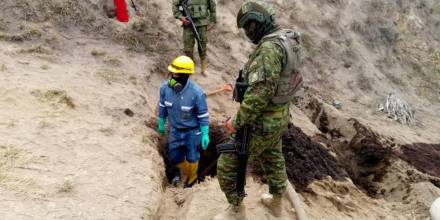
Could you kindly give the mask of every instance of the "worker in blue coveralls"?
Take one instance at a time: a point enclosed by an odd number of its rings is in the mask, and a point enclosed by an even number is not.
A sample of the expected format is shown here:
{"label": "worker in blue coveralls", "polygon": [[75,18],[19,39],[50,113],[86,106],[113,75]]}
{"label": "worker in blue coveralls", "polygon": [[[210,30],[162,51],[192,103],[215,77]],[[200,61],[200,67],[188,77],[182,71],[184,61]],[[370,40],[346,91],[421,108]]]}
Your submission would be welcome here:
{"label": "worker in blue coveralls", "polygon": [[207,97],[205,93],[196,83],[188,78],[195,73],[195,65],[192,59],[186,56],[178,56],[168,68],[170,78],[162,84],[160,91],[158,129],[160,134],[165,135],[165,125],[167,117],[170,128],[168,140],[169,144],[169,154],[171,162],[179,168],[181,174],[180,179],[184,186],[191,186],[197,179],[198,162],[200,158],[200,147],[205,151],[210,143],[209,132],[209,116],[207,104]]}

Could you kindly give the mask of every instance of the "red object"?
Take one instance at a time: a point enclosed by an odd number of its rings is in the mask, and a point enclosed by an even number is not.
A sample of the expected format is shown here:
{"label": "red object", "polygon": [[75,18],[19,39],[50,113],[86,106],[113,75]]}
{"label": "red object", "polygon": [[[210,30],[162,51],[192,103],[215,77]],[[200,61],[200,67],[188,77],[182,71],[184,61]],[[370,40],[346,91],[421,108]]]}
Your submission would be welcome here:
{"label": "red object", "polygon": [[226,124],[226,127],[230,133],[235,133],[236,131],[236,130],[233,126],[233,122],[232,120],[234,119],[230,118],[229,118]]}
{"label": "red object", "polygon": [[126,2],[125,0],[114,0],[116,15],[117,20],[121,22],[128,22],[129,20],[129,19]]}

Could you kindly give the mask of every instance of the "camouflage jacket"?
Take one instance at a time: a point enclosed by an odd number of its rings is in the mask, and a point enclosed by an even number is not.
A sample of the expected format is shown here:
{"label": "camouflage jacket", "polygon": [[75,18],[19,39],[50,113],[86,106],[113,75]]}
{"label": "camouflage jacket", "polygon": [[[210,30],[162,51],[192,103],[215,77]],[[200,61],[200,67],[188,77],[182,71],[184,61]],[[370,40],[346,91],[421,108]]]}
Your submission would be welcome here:
{"label": "camouflage jacket", "polygon": [[[216,4],[215,0],[189,0],[188,3],[188,9],[194,22],[197,27],[201,26],[205,26],[209,24],[210,23],[216,23]],[[181,9],[180,8],[180,2],[183,0],[173,0],[172,11],[173,9],[173,14],[176,19],[181,19],[179,18],[183,16]]]}
{"label": "camouflage jacket", "polygon": [[289,120],[289,103],[278,104],[274,104],[271,100],[276,93],[278,83],[283,67],[288,57],[282,47],[272,41],[268,40],[260,44],[253,53],[249,56],[249,60],[243,69],[245,78],[249,86],[246,91],[238,112],[235,117],[233,124],[234,128],[238,129],[244,125],[250,125],[254,127],[259,131],[266,133],[280,132],[286,128]]}

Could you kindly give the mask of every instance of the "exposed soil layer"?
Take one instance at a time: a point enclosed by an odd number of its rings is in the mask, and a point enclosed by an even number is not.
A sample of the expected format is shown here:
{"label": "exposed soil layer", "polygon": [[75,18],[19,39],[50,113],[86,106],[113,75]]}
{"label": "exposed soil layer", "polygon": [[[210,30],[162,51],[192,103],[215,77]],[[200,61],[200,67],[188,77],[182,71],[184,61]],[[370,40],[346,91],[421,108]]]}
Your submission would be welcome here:
{"label": "exposed soil layer", "polygon": [[351,119],[356,135],[347,144],[347,141],[338,141],[338,139],[334,139],[333,143],[333,147],[338,155],[339,161],[345,169],[352,180],[357,186],[365,190],[369,196],[374,196],[379,192],[375,182],[380,182],[383,177],[386,173],[386,168],[390,165],[390,161],[392,157],[391,147],[393,144],[389,141],[382,138],[376,133],[366,126],[354,119]]}
{"label": "exposed soil layer", "polygon": [[390,149],[383,146],[376,136],[364,136],[361,140],[351,143],[351,148],[354,152],[353,158],[344,158],[350,160],[351,160],[351,165],[345,167],[350,177],[356,185],[362,188],[367,192],[369,196],[376,196],[378,192],[375,182],[379,182],[386,173],[386,169],[389,165],[392,154]]}
{"label": "exposed soil layer", "polygon": [[327,176],[331,176],[334,180],[343,180],[347,175],[345,171],[340,166],[336,160],[324,146],[313,141],[297,127],[290,123],[288,132],[283,137],[283,151],[286,162],[286,167],[289,180],[292,182],[299,191],[304,191],[309,183],[314,180],[320,180]]}
{"label": "exposed soil layer", "polygon": [[405,145],[401,147],[401,152],[399,155],[400,158],[406,161],[415,167],[419,170],[428,174],[438,177],[440,177],[440,144],[413,143],[413,144]]}

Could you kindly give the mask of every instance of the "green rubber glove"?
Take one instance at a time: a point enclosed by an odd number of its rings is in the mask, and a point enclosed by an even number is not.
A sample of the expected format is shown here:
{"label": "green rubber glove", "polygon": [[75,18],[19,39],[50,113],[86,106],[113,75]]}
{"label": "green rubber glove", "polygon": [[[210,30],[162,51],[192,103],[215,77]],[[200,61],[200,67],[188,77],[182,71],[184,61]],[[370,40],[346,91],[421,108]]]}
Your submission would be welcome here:
{"label": "green rubber glove", "polygon": [[205,150],[207,149],[210,142],[209,133],[209,126],[201,126],[202,137],[202,141],[201,146],[202,144],[202,149]]}
{"label": "green rubber glove", "polygon": [[164,135],[165,133],[165,127],[166,119],[159,117],[158,124],[158,130],[161,135]]}

